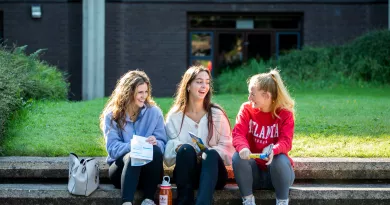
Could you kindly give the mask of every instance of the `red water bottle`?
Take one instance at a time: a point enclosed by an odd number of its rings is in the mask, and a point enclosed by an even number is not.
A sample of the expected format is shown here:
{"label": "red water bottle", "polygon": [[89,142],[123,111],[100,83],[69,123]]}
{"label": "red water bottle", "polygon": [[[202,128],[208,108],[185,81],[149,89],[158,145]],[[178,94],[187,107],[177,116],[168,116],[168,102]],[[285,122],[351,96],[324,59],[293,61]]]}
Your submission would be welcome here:
{"label": "red water bottle", "polygon": [[172,193],[170,181],[170,177],[168,176],[164,176],[163,179],[162,183],[160,187],[159,200],[159,205],[172,205]]}

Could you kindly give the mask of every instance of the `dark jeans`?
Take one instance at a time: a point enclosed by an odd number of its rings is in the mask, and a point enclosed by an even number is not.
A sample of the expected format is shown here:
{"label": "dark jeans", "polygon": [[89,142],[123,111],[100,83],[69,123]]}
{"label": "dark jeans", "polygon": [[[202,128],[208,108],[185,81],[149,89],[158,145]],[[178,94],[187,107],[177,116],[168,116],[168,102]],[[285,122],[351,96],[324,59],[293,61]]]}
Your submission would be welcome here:
{"label": "dark jeans", "polygon": [[207,157],[199,163],[197,163],[197,155],[193,147],[187,144],[183,144],[178,151],[176,160],[176,164],[173,175],[176,182],[178,194],[177,203],[179,205],[191,205],[194,201],[194,189],[198,188],[196,205],[207,205],[212,204],[212,199],[215,189],[222,189],[225,185],[228,177],[226,168],[222,160],[217,151],[211,150],[206,151]]}
{"label": "dark jeans", "polygon": [[147,164],[143,166],[131,166],[131,159],[129,153],[119,158],[113,163],[109,166],[109,178],[116,188],[121,188],[122,200],[124,202],[133,202],[134,196],[138,185],[143,190],[145,198],[153,200],[158,184],[161,183],[163,170],[163,156],[159,146],[153,145],[153,160]]}

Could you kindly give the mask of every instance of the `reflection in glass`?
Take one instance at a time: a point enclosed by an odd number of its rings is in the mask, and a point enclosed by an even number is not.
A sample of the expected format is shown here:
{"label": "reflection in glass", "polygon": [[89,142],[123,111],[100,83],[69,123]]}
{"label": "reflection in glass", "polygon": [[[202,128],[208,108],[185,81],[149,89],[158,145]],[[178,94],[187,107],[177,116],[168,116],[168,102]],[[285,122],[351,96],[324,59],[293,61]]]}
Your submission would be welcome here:
{"label": "reflection in glass", "polygon": [[279,55],[283,55],[288,53],[290,51],[294,49],[298,49],[299,48],[298,41],[298,35],[296,34],[281,34],[283,35],[279,35]]}
{"label": "reflection in glass", "polygon": [[237,20],[244,19],[250,19],[254,21],[254,28],[274,28],[295,29],[299,29],[302,19],[302,14],[291,14],[293,15],[285,14],[275,14],[241,15],[242,14],[236,15],[211,15],[206,14],[202,15],[189,15],[190,28],[236,28],[236,24]]}
{"label": "reflection in glass", "polygon": [[264,16],[257,16],[254,20],[254,24],[255,28],[271,28],[280,29],[278,28],[285,29],[298,29],[301,21],[301,17],[299,16],[274,16],[270,17]]}
{"label": "reflection in glass", "polygon": [[211,34],[209,33],[193,33],[195,34],[191,34],[191,49],[192,47],[191,54],[193,56],[210,56],[211,54],[211,39]]}
{"label": "reflection in glass", "polygon": [[262,61],[269,60],[271,56],[271,34],[248,34],[248,59],[250,59],[255,58],[257,61],[264,60]]}
{"label": "reflection in glass", "polygon": [[219,36],[218,59],[217,57],[218,63],[218,67],[221,68],[232,67],[237,66],[241,64],[243,60],[243,47],[242,49],[243,42],[242,33],[220,33]]}
{"label": "reflection in glass", "polygon": [[194,60],[190,63],[192,63],[192,65],[201,65],[205,67],[206,68],[208,68],[208,70],[212,71],[212,62],[209,60]]}
{"label": "reflection in glass", "polygon": [[193,28],[235,28],[236,26],[236,19],[238,19],[234,16],[230,16],[210,15],[192,15],[189,17],[190,23],[190,27]]}

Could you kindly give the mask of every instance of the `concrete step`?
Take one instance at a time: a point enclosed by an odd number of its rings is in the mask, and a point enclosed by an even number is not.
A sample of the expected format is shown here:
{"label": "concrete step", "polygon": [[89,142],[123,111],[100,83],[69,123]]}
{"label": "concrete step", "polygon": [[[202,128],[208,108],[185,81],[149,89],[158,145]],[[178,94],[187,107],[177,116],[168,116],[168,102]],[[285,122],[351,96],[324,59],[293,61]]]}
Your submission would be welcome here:
{"label": "concrete step", "polygon": [[[35,204],[50,205],[59,205],[64,204],[68,205],[89,204],[99,205],[108,204],[114,205],[121,204],[120,197],[120,190],[113,187],[113,185],[101,184],[98,189],[88,197],[80,196],[75,196],[68,193],[66,184],[0,184],[0,204],[5,205]],[[303,204],[318,205],[334,205],[338,204],[349,205],[386,205],[390,204],[390,184],[295,184],[290,190],[290,205],[299,205]],[[230,204],[228,205],[242,204],[239,191],[237,186],[233,184],[225,185],[225,190],[217,190],[214,194],[214,205]],[[273,191],[269,190],[258,190],[254,192],[257,204],[268,205],[275,205],[275,196]],[[135,196],[136,204],[140,204],[141,198],[141,193],[137,192]],[[173,190],[174,200],[176,197],[176,190],[174,186]],[[156,203],[158,198],[156,194]]]}
{"label": "concrete step", "polygon": [[[390,158],[294,158],[296,179],[309,180],[313,179],[318,180],[344,180],[348,179],[371,180],[390,180]],[[68,157],[0,157],[0,179],[66,179],[68,176]],[[108,166],[105,162],[105,157],[95,157],[99,162],[101,179],[107,179],[108,171]],[[165,167],[165,175],[172,176],[173,170],[172,166],[169,168]],[[229,174],[229,178],[235,178],[231,167],[228,167]]]}

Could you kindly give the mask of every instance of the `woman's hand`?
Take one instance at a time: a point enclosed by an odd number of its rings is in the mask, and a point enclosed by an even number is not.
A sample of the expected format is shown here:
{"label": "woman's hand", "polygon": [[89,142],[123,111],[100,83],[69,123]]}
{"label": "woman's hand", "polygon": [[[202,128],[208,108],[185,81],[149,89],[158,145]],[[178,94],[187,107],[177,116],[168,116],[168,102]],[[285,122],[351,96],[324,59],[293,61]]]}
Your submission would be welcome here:
{"label": "woman's hand", "polygon": [[146,140],[146,142],[148,142],[153,145],[157,145],[157,141],[155,137],[156,136],[149,136]]}
{"label": "woman's hand", "polygon": [[249,155],[250,157],[251,151],[247,148],[243,148],[239,153],[240,158],[245,160],[249,160],[250,159]]}
{"label": "woman's hand", "polygon": [[269,145],[263,149],[262,153],[265,153],[269,156],[265,159],[263,160],[269,161],[265,164],[267,165],[270,165],[272,162],[274,155],[273,150],[273,146],[275,145],[271,144]]}
{"label": "woman's hand", "polygon": [[267,160],[268,162],[266,164],[267,166],[271,164],[274,156],[273,150],[272,149],[270,155],[269,155]]}

